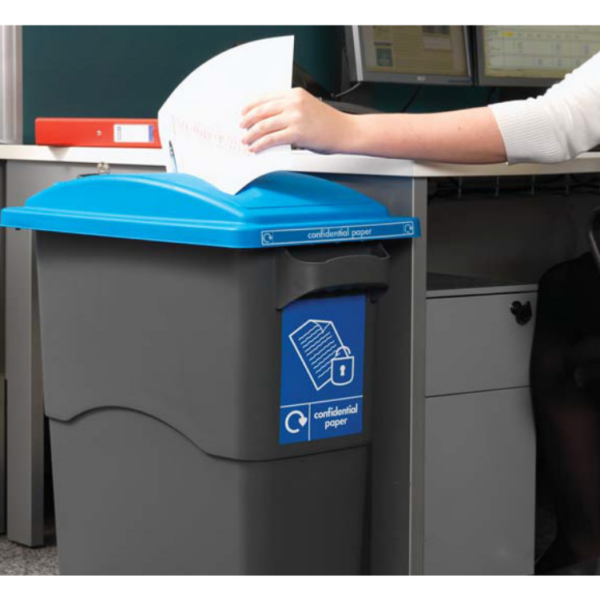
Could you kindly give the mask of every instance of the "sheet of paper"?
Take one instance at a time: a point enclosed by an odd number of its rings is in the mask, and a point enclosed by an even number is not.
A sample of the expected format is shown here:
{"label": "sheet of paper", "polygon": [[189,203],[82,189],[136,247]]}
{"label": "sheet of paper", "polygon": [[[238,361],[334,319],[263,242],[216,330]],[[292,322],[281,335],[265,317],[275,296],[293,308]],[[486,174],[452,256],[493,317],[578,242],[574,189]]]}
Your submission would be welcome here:
{"label": "sheet of paper", "polygon": [[240,126],[242,109],[245,105],[267,93],[291,89],[294,39],[292,35],[247,43],[222,53],[197,68],[177,87],[159,111],[159,129],[168,172],[180,172],[197,176],[232,195],[259,176],[273,171],[290,169],[292,160],[291,146],[287,145],[273,148],[257,154],[251,154],[241,142],[244,131]]}

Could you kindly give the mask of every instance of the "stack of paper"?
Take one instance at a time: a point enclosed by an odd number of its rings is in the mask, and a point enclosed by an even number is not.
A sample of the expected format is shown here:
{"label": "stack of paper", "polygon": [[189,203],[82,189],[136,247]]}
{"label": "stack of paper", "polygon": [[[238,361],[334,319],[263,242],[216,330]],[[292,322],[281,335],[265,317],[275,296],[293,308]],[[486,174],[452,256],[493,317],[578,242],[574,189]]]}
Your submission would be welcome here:
{"label": "stack of paper", "polygon": [[159,112],[159,128],[168,172],[179,172],[195,175],[228,193],[234,194],[254,179],[266,173],[279,170],[289,170],[291,166],[291,149],[289,145],[275,147],[257,154],[250,153],[241,141],[245,131],[239,126],[244,106],[267,93],[291,90],[294,37],[288,36],[252,42],[232,49],[219,55],[202,65],[188,76],[173,92]]}

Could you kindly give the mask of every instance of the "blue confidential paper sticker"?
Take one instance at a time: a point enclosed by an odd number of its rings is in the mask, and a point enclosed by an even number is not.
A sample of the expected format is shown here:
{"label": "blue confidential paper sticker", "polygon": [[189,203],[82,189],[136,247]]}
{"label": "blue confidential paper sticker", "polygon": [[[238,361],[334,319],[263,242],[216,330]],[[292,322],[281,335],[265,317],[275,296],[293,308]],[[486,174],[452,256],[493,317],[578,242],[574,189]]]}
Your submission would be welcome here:
{"label": "blue confidential paper sticker", "polygon": [[410,219],[390,223],[308,228],[272,230],[265,230],[261,232],[261,241],[263,246],[292,245],[355,241],[363,241],[373,239],[397,238],[414,237],[416,233],[414,220]]}
{"label": "blue confidential paper sticker", "polygon": [[285,308],[282,315],[282,347],[279,444],[292,444],[361,433],[363,428],[363,400],[365,349],[366,295],[357,295],[299,300]]}

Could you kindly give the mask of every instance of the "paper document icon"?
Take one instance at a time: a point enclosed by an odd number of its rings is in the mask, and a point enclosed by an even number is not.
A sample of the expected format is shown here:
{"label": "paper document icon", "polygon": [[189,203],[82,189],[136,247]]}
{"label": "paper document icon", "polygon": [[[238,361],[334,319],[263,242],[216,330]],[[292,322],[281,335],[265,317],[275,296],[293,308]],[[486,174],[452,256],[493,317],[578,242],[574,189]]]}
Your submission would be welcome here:
{"label": "paper document icon", "polygon": [[[295,349],[308,375],[317,391],[332,381],[332,364],[342,349],[348,350],[343,343],[333,321],[315,320],[308,320],[300,327],[290,334],[289,338]],[[343,385],[351,381],[346,381]]]}

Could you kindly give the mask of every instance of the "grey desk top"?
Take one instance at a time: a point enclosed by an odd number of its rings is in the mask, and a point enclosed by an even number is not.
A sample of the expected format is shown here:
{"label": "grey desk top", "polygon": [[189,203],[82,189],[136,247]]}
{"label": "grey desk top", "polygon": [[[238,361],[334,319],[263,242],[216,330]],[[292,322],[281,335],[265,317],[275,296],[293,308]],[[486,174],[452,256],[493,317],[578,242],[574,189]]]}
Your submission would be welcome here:
{"label": "grey desk top", "polygon": [[[458,165],[354,155],[323,155],[304,150],[294,150],[293,155],[292,170],[296,171],[378,176],[427,178],[450,177],[510,176],[600,172],[600,153],[584,153],[572,161],[550,165],[532,164],[508,165],[504,163],[492,165]],[[0,160],[11,160],[40,162],[86,163],[96,164],[103,162],[115,165],[129,165],[161,167],[164,163],[162,149],[55,147],[28,145],[0,145]]]}

